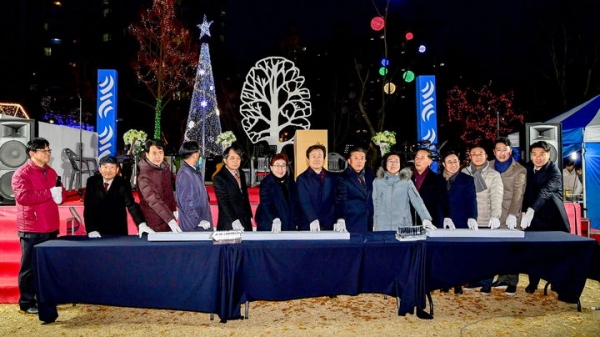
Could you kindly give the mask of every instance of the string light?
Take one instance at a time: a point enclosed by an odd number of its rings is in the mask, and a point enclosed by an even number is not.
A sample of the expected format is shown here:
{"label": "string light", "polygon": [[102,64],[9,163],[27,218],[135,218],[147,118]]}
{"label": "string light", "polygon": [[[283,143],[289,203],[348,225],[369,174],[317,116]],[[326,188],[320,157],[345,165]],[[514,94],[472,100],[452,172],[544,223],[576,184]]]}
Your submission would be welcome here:
{"label": "string light", "polygon": [[[219,155],[222,151],[221,146],[215,143],[217,137],[221,132],[221,126],[217,104],[212,66],[208,43],[203,41],[201,44],[198,64],[195,81],[184,139],[188,141],[192,140],[197,142],[200,146],[200,153],[205,157],[209,155]],[[203,23],[197,26],[201,29],[200,40],[205,35],[210,36],[210,32],[206,31],[212,22],[208,23],[205,14]]]}

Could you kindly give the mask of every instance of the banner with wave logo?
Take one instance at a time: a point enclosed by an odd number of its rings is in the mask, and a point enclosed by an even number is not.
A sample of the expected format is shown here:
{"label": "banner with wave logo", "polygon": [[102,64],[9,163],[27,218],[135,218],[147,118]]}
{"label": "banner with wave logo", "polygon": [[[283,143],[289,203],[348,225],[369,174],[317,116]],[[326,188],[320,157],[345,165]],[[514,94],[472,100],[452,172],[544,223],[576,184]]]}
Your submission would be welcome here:
{"label": "banner with wave logo", "polygon": [[429,141],[432,145],[437,143],[438,139],[437,134],[437,118],[436,93],[435,76],[431,75],[425,75],[423,76],[418,76],[416,81],[417,89],[417,138],[421,141]]}
{"label": "banner with wave logo", "polygon": [[117,112],[117,71],[112,69],[98,69],[97,108],[97,121],[98,143],[98,157],[99,159],[107,155],[117,156],[116,120]]}

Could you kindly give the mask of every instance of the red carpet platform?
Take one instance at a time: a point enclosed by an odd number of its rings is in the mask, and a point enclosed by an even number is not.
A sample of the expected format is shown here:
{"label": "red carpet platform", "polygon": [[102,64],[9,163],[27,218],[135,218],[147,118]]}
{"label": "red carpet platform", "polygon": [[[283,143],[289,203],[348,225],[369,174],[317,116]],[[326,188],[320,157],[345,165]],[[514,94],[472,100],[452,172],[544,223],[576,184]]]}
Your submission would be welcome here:
{"label": "red carpet platform", "polygon": [[[19,240],[16,228],[16,206],[7,205],[5,206],[0,206],[0,303],[17,303],[19,295],[17,281],[21,255]],[[59,206],[60,222],[60,236],[67,235],[68,219],[72,217],[69,207],[74,207],[78,214],[83,218],[83,202],[78,194],[71,194],[65,202]],[[209,194],[213,219],[215,223],[218,218],[218,208],[215,194],[212,186],[206,186]],[[254,213],[259,203],[259,187],[253,187],[248,189],[250,202]],[[130,235],[137,235],[137,227],[129,215],[128,227]],[[75,231],[74,235],[87,235],[83,224]],[[137,192],[134,192],[137,201]]]}

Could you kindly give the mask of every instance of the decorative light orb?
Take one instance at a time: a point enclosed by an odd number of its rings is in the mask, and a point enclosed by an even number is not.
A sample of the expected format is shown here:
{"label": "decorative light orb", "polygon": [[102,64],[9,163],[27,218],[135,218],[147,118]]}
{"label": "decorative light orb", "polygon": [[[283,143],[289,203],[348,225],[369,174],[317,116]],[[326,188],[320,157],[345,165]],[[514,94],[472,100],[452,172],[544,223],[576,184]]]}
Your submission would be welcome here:
{"label": "decorative light orb", "polygon": [[382,67],[379,69],[379,73],[382,77],[383,76],[387,75],[388,71],[386,67]]}
{"label": "decorative light orb", "polygon": [[381,61],[381,66],[386,67],[390,66],[389,65],[389,60],[384,58]]}
{"label": "decorative light orb", "polygon": [[189,121],[187,127],[188,129],[192,129],[195,125],[195,122],[193,121]]}
{"label": "decorative light orb", "polygon": [[411,32],[407,32],[405,35],[406,40],[409,41],[413,39],[414,38],[414,34]]}
{"label": "decorative light orb", "polygon": [[374,17],[371,21],[371,27],[374,31],[378,31],[382,30],[385,26],[385,21],[383,17],[376,16],[378,17]]}
{"label": "decorative light orb", "polygon": [[207,101],[201,101],[200,106],[202,107],[206,107],[208,105]]}
{"label": "decorative light orb", "polygon": [[426,46],[424,45],[420,45],[418,49],[418,50],[420,53],[424,53],[426,50]]}
{"label": "decorative light orb", "polygon": [[386,84],[385,82],[384,89],[383,87],[385,93],[388,94],[393,94],[396,90],[396,86],[395,84],[391,82],[387,82]]}
{"label": "decorative light orb", "polygon": [[405,72],[404,72],[402,76],[405,82],[409,83],[413,81],[415,78],[415,73],[409,70]]}

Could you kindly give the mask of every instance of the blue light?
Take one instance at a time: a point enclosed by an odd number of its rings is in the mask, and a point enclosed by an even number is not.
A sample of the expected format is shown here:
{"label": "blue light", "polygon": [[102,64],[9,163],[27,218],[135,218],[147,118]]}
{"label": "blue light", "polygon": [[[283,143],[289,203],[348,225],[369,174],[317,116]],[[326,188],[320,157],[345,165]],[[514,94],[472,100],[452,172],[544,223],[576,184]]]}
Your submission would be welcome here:
{"label": "blue light", "polygon": [[384,58],[381,61],[381,66],[386,67],[390,66],[389,65],[389,60]]}

